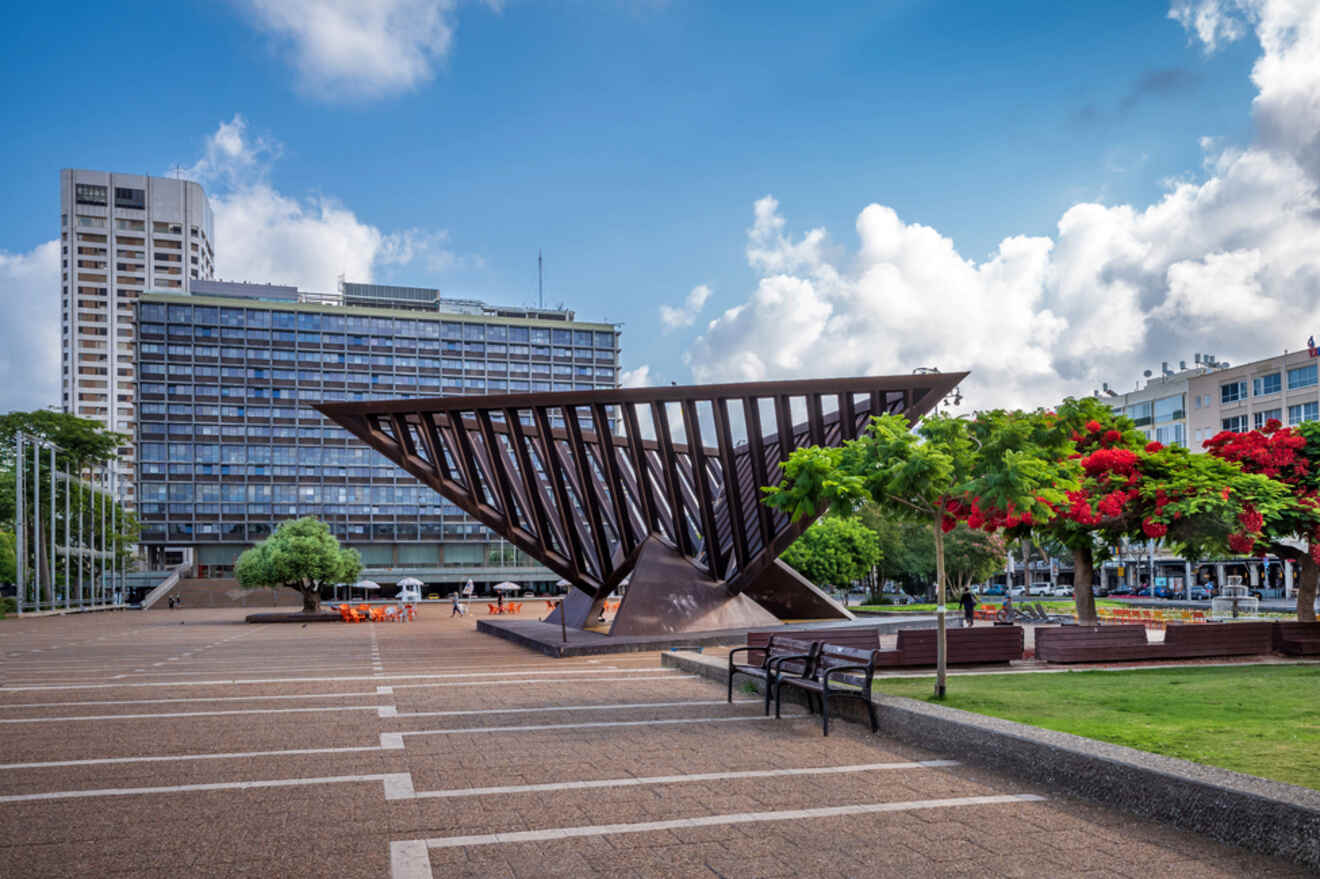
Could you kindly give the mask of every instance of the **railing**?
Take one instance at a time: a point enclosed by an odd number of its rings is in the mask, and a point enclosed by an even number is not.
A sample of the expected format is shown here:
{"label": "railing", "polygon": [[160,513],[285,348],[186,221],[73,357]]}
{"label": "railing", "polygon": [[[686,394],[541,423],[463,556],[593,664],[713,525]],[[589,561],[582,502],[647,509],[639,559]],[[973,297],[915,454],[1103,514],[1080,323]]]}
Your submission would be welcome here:
{"label": "railing", "polygon": [[161,598],[177,585],[182,575],[190,568],[190,564],[182,564],[175,567],[169,575],[143,598],[140,604],[140,609],[145,610],[149,609]]}

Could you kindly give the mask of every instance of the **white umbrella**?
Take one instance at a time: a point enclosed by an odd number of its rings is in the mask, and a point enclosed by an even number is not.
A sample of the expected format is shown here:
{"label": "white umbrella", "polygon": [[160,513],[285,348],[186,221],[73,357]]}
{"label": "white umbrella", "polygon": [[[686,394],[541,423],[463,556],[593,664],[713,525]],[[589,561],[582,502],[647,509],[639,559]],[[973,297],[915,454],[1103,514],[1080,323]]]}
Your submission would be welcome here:
{"label": "white umbrella", "polygon": [[380,585],[373,581],[365,580],[360,580],[353,584],[353,588],[367,590],[377,590],[382,589]]}
{"label": "white umbrella", "polygon": [[492,587],[494,591],[501,592],[514,592],[521,591],[522,587],[518,584],[506,581]]}
{"label": "white umbrella", "polygon": [[402,587],[414,587],[419,589],[425,585],[423,582],[416,578],[412,577],[406,577],[397,581],[397,586]]}

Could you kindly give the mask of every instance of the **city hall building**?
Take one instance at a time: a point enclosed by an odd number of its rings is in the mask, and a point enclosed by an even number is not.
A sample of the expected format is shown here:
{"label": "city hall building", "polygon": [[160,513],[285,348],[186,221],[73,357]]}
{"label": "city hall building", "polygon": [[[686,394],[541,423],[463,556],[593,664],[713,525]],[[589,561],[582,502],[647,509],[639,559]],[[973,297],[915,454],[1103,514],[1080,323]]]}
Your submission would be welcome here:
{"label": "city hall building", "polygon": [[198,577],[230,577],[237,555],[286,519],[313,515],[327,522],[338,539],[362,553],[366,574],[387,580],[407,572],[430,584],[492,583],[508,579],[532,588],[551,589],[558,577],[518,553],[456,507],[313,410],[314,402],[613,388],[618,385],[619,335],[614,324],[578,321],[572,311],[494,307],[477,301],[445,299],[432,289],[345,283],[333,294],[310,293],[285,286],[198,280],[181,293],[142,292],[136,313],[137,501],[142,547],[153,569],[191,557]]}

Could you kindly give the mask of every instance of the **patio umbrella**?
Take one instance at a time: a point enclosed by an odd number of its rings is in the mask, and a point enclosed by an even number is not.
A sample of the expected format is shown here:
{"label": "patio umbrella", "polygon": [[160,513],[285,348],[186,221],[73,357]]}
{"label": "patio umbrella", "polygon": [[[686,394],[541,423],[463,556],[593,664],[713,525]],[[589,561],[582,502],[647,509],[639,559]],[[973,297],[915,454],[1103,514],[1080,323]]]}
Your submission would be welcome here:
{"label": "patio umbrella", "polygon": [[518,584],[509,581],[505,581],[492,587],[494,591],[501,592],[516,592],[521,591],[522,587]]}
{"label": "patio umbrella", "polygon": [[366,590],[378,590],[381,588],[379,584],[373,581],[365,580],[360,580],[353,584],[353,588],[356,588]]}
{"label": "patio umbrella", "polygon": [[402,587],[414,587],[419,589],[425,585],[422,581],[414,577],[406,577],[401,579],[397,582],[397,586]]}

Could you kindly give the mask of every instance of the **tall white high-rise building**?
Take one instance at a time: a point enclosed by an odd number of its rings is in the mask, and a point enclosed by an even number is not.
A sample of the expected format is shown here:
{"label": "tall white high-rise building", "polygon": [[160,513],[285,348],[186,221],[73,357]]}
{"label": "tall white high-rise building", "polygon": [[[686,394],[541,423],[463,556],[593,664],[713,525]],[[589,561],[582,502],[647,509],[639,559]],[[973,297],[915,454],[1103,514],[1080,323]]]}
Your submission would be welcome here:
{"label": "tall white high-rise building", "polygon": [[[185,180],[64,168],[60,173],[62,292],[62,407],[67,412],[98,421],[110,429],[134,437],[137,419],[135,356],[136,343],[135,305],[143,292],[187,293],[189,280],[214,278],[213,220],[211,208],[201,185]],[[123,498],[132,504],[134,451],[130,441],[121,451]]]}

